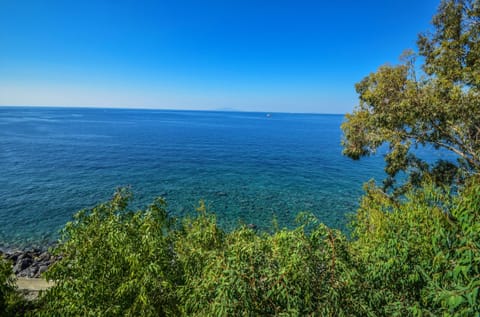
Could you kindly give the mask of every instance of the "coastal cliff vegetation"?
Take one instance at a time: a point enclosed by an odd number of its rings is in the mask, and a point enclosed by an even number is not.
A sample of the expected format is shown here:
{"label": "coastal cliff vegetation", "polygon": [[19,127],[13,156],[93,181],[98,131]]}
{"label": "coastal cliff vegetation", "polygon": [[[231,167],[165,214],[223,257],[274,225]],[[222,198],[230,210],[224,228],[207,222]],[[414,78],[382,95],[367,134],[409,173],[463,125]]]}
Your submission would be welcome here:
{"label": "coastal cliff vegetation", "polygon": [[73,221],[65,225],[60,242],[54,252],[62,256],[45,274],[46,279],[55,281],[56,285],[42,293],[26,313],[14,288],[10,267],[2,265],[2,279],[9,281],[2,286],[2,308],[5,315],[70,316],[278,316],[477,316],[480,310],[480,180],[476,177],[468,180],[461,190],[452,194],[447,187],[427,183],[406,193],[402,201],[394,201],[373,185],[368,186],[353,224],[351,238],[320,223],[310,214],[300,214],[296,229],[277,229],[272,232],[258,232],[246,225],[227,233],[219,228],[214,215],[200,203],[195,216],[176,220],[167,214],[164,201],[158,200],[144,210],[129,210],[130,193],[124,189],[117,191],[112,200],[76,214]]}
{"label": "coastal cliff vegetation", "polygon": [[[201,202],[194,215],[177,220],[167,213],[165,200],[159,198],[143,210],[130,209],[131,193],[125,188],[117,190],[112,199],[93,208],[80,211],[67,223],[53,252],[61,258],[45,272],[45,277],[56,283],[25,309],[16,293],[10,265],[0,261],[0,314],[5,315],[72,316],[408,316],[480,316],[480,0],[447,0],[442,2],[433,20],[434,31],[420,35],[417,52],[411,52],[404,56],[400,65],[382,67],[356,85],[361,102],[342,124],[344,153],[355,159],[372,154],[385,143],[389,149],[385,157],[387,178],[381,187],[372,182],[365,185],[365,193],[352,220],[349,235],[327,227],[308,213],[299,214],[297,228],[287,230],[274,227],[271,232],[257,232],[255,228],[244,226],[225,232],[217,224],[215,215]],[[417,156],[415,148],[425,146],[451,153],[456,159],[428,162]],[[399,183],[398,176],[403,173],[408,176]]]}

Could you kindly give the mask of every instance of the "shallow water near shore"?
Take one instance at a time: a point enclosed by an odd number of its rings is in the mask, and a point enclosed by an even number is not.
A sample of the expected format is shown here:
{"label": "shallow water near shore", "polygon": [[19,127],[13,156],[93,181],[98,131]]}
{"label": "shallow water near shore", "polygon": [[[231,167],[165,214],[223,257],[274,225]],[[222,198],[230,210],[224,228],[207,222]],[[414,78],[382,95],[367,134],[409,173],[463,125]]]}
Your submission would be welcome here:
{"label": "shallow water near shore", "polygon": [[354,212],[362,192],[362,183],[372,178],[382,179],[384,163],[380,154],[357,162],[342,156],[340,143],[342,115],[225,112],[66,108],[0,107],[0,247],[43,246],[58,239],[58,232],[76,211],[109,199],[117,186],[131,186],[137,207],[144,206],[158,196],[166,197],[170,214],[178,217],[193,212],[199,200],[204,199],[223,227],[229,229],[243,223],[254,223],[259,229],[268,230],[274,217],[282,228],[295,226],[295,217],[301,211],[310,211],[330,227],[344,229],[347,222],[346,213]]}

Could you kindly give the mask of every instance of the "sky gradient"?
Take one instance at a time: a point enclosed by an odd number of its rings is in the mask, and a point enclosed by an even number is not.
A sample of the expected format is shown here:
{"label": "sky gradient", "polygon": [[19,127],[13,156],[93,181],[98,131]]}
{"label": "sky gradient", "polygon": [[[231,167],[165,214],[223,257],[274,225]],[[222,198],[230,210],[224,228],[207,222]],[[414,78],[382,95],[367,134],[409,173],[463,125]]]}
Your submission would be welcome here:
{"label": "sky gradient", "polygon": [[439,2],[431,0],[378,1],[252,1],[248,0],[194,1],[173,0],[169,1],[44,1],[0,0],[0,105],[117,107],[206,110],[231,109],[246,111],[334,113],[350,112],[357,103],[354,84],[384,63],[396,64],[403,50],[415,47],[417,34],[430,29],[430,22]]}

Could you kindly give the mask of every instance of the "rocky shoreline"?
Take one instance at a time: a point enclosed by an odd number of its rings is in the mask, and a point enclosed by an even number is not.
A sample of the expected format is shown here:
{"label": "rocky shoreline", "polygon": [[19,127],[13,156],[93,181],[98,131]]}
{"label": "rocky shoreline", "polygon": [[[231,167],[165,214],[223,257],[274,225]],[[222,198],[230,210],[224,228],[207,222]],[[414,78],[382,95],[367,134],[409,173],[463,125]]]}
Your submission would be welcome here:
{"label": "rocky shoreline", "polygon": [[39,278],[52,264],[61,259],[61,256],[55,256],[46,251],[38,249],[33,249],[29,250],[5,251],[0,251],[0,256],[4,259],[11,262],[13,266],[13,273],[18,277]]}

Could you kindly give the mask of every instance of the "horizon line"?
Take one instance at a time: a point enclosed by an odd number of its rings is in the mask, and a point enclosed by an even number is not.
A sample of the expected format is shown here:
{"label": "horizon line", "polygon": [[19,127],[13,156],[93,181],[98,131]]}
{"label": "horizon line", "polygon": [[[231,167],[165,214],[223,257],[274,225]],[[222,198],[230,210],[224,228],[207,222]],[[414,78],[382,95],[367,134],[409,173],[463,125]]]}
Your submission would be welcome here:
{"label": "horizon line", "polygon": [[127,110],[140,110],[163,111],[179,111],[202,112],[231,112],[254,113],[263,113],[267,114],[271,113],[286,114],[301,114],[324,115],[341,115],[345,117],[346,113],[333,113],[311,112],[303,112],[283,111],[245,110],[231,108],[203,109],[187,109],[167,108],[145,107],[128,107],[106,106],[94,106],[88,105],[80,106],[40,105],[6,105],[0,104],[0,107],[7,108],[50,108],[73,109],[98,109]]}

